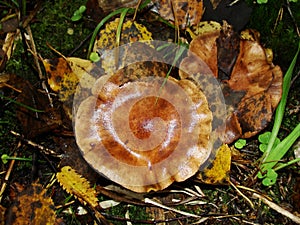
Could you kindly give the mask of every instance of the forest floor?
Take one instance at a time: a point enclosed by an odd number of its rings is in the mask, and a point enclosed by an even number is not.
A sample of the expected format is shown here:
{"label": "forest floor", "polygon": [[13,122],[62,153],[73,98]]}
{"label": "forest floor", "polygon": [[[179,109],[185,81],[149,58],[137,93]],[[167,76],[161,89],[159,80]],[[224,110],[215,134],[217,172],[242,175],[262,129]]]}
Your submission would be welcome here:
{"label": "forest floor", "polygon": [[[229,145],[232,152],[230,172],[224,184],[205,184],[195,177],[182,182],[176,182],[164,190],[146,193],[134,193],[100,176],[84,161],[76,144],[71,121],[63,110],[62,104],[56,93],[47,84],[46,73],[42,60],[60,57],[59,53],[67,57],[87,58],[87,53],[92,34],[96,26],[110,12],[104,12],[97,8],[94,1],[77,0],[73,1],[54,0],[52,1],[0,1],[0,46],[5,45],[8,33],[15,35],[12,56],[6,61],[4,52],[0,51],[0,154],[2,158],[0,173],[0,224],[26,224],[30,221],[34,224],[90,224],[300,224],[300,164],[295,163],[278,171],[278,176],[274,185],[266,186],[256,176],[258,169],[258,161],[262,155],[260,149],[259,134],[273,130],[274,116],[266,128],[247,140],[246,144],[239,149],[234,148],[234,142]],[[273,64],[279,65],[284,75],[288,69],[297,50],[299,39],[297,32],[300,20],[300,1],[292,2],[270,0],[265,5],[247,1],[247,7],[238,8],[227,14],[228,1],[223,1],[225,5],[220,9],[224,14],[207,10],[204,19],[226,20],[236,24],[238,32],[247,28],[257,30],[260,34],[260,42],[262,46],[273,50]],[[292,77],[292,81],[278,137],[281,141],[292,132],[300,122],[300,66],[298,58]],[[157,14],[153,15],[149,10],[137,14],[136,21],[148,28],[154,39],[175,41],[174,28],[162,22]],[[85,178],[79,178],[73,174],[73,179],[83,183],[87,180],[92,189],[81,188],[87,192],[95,192],[100,206],[96,206],[86,200],[88,194],[73,192],[67,183],[58,183],[54,176],[65,166],[69,166]],[[295,158],[295,151],[300,148],[298,139],[280,161],[289,162]],[[85,4],[86,9],[79,21],[71,21],[72,14]],[[236,23],[234,17],[239,17],[240,13],[248,13],[246,18],[241,19],[241,23]],[[51,108],[43,84],[47,87],[53,102]],[[190,40],[185,30],[181,30],[180,37]],[[5,27],[4,21],[9,17],[13,18]],[[12,157],[6,160],[2,156]],[[127,18],[133,18],[131,13]]]}

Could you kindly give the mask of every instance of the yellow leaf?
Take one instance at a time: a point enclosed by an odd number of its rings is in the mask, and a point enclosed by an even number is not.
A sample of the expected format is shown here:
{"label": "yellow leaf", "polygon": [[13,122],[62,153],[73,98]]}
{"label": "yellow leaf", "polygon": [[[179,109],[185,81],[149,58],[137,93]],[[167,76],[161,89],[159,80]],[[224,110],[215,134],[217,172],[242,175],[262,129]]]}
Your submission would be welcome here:
{"label": "yellow leaf", "polygon": [[227,184],[230,178],[229,177],[230,168],[231,160],[231,151],[229,147],[225,144],[223,144],[217,151],[216,156],[211,165],[202,172],[198,172],[197,178],[202,182],[208,184]]}
{"label": "yellow leaf", "polygon": [[[140,24],[135,21],[128,20],[123,23],[120,41],[120,45],[131,43],[138,41],[148,41],[152,40],[152,36],[151,32],[148,31],[146,27],[141,24]],[[116,20],[110,22],[106,24],[105,29],[101,30],[99,33],[99,37],[95,43],[94,47],[94,51],[97,51],[99,49],[112,49],[116,47],[117,47],[116,42],[116,33],[119,22],[119,18],[114,19]]]}
{"label": "yellow leaf", "polygon": [[43,224],[50,225],[55,224],[56,217],[55,215],[54,206],[53,202],[51,198],[46,196],[46,190],[42,188],[42,185],[34,183],[19,194],[15,202],[12,206],[9,213],[9,217],[12,221],[10,220],[11,224],[27,224],[38,225]]}
{"label": "yellow leaf", "polygon": [[96,196],[96,191],[90,187],[90,185],[88,181],[83,177],[82,177],[77,173],[69,166],[64,166],[61,170],[56,176],[59,182],[66,191],[71,194],[75,196],[82,204],[86,204],[87,203],[91,206],[95,208],[98,204],[98,200]]}
{"label": "yellow leaf", "polygon": [[64,109],[69,118],[72,118],[72,107],[74,94],[76,90],[77,86],[80,80],[81,87],[90,89],[90,88],[95,81],[95,79],[90,73],[94,67],[93,63],[88,60],[77,58],[72,57],[68,58],[62,58],[51,59],[47,59],[43,61],[44,65],[48,78],[48,83],[50,87],[53,91],[58,93],[59,100],[64,103]]}
{"label": "yellow leaf", "polygon": [[217,23],[219,22],[211,21],[204,21],[202,22],[201,22],[197,25],[187,29],[187,30],[193,39],[199,35],[205,34],[207,33],[211,33],[215,31],[220,31],[221,29],[221,24]]}

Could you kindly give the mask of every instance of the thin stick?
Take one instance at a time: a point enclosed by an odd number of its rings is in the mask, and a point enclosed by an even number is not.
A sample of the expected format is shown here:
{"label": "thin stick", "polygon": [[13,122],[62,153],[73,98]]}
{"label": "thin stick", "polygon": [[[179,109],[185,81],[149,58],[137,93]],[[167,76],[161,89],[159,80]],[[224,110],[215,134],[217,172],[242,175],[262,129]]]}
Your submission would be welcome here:
{"label": "thin stick", "polygon": [[269,201],[268,199],[256,193],[253,193],[253,197],[261,200],[271,208],[278,212],[279,213],[287,217],[293,221],[294,222],[298,224],[300,224],[300,218],[298,217],[286,210],[281,207],[273,202]]}
{"label": "thin stick", "polygon": [[196,218],[201,218],[200,216],[186,212],[180,210],[174,209],[170,207],[164,205],[151,199],[147,198],[145,198],[144,201],[146,203],[148,203],[155,206],[171,211],[182,215],[191,217]]}
{"label": "thin stick", "polygon": [[254,205],[251,200],[240,191],[229,179],[230,186],[231,185],[243,198],[250,204],[251,208],[254,208]]}
{"label": "thin stick", "polygon": [[50,155],[58,158],[62,158],[63,156],[62,154],[58,154],[52,150],[43,146],[33,142],[25,138],[20,134],[16,132],[11,130],[10,133],[14,135],[19,138],[27,144],[39,149],[40,150],[47,155]]}
{"label": "thin stick", "polygon": [[[3,194],[7,186],[8,181],[12,170],[15,162],[15,160],[11,160],[9,166],[9,167],[7,171],[5,176],[4,181],[2,184],[2,186],[0,192],[0,204],[3,196]],[[14,157],[17,157],[17,153],[14,153]]]}
{"label": "thin stick", "polygon": [[39,59],[37,55],[38,55],[34,41],[30,26],[27,26],[26,30],[30,38],[29,37],[31,49],[33,53],[34,62],[36,66],[39,76],[39,77],[42,82],[42,87],[45,91],[47,95],[49,102],[51,108],[53,108],[53,102],[48,90],[47,86],[45,82],[45,78],[41,69],[41,67],[39,63]]}
{"label": "thin stick", "polygon": [[134,14],[132,21],[134,21],[136,17],[139,7],[142,1],[143,0],[139,0],[136,6]]}

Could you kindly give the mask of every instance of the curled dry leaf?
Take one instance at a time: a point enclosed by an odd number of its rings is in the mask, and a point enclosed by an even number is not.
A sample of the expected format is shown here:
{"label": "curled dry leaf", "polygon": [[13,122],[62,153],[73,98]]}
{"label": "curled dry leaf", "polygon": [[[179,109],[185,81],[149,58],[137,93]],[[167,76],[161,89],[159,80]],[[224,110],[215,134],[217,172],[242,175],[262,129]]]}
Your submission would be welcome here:
{"label": "curled dry leaf", "polygon": [[[236,34],[228,24],[225,22],[220,30],[214,29],[210,31],[202,33],[192,40],[190,46],[190,50],[208,64],[216,77],[221,82],[227,108],[227,114],[226,129],[222,139],[223,143],[230,143],[240,137],[247,138],[253,136],[266,127],[271,118],[274,111],[280,100],[282,91],[282,72],[279,67],[272,64],[264,49],[257,40],[257,33],[249,32],[245,31],[242,36],[248,38],[238,40]],[[182,67],[187,69],[192,75],[201,70],[201,64],[193,67],[189,66],[194,60],[194,55],[191,54],[181,62]],[[181,73],[181,77],[186,77],[186,74]]]}
{"label": "curled dry leaf", "polygon": [[38,225],[42,224],[49,225],[55,224],[56,218],[54,209],[55,209],[54,205],[51,198],[46,196],[46,191],[41,185],[37,183],[33,183],[33,184],[23,191],[18,195],[16,200],[9,209],[8,215],[6,219],[6,224],[27,224]]}
{"label": "curled dry leaf", "polygon": [[96,191],[90,187],[90,185],[88,181],[77,173],[69,166],[64,166],[61,170],[61,172],[56,173],[56,176],[61,186],[69,193],[75,196],[82,204],[86,204],[87,203],[94,208],[98,206],[98,200],[96,196]]}

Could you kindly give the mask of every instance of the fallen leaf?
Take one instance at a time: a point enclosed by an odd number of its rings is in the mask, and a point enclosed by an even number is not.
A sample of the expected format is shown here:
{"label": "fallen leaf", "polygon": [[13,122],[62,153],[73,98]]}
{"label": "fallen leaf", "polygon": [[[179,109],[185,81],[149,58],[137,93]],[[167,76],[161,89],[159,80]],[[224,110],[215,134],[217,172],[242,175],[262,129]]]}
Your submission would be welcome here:
{"label": "fallen leaf", "polygon": [[203,1],[201,0],[187,0],[183,1],[175,0],[171,1],[167,0],[154,0],[154,1],[158,10],[159,15],[166,20],[171,21],[176,25],[177,22],[179,26],[184,29],[189,26],[196,25],[199,23],[202,17],[203,9]]}
{"label": "fallen leaf", "polygon": [[[185,68],[192,74],[203,73],[204,64],[207,64],[215,76],[221,83],[223,93],[227,107],[227,115],[225,120],[227,125],[223,134],[221,134],[223,143],[231,143],[235,140],[241,137],[246,138],[252,137],[267,126],[271,119],[274,111],[280,100],[282,89],[282,72],[279,66],[273,65],[265,50],[258,41],[259,37],[258,33],[251,30],[243,32],[242,38],[238,39],[236,34],[230,25],[223,23],[221,30],[217,29],[217,26],[213,23],[210,29],[210,23],[203,23],[204,30],[201,31],[202,23],[200,23],[197,33],[200,33],[190,42],[190,50],[196,55],[190,54],[182,61],[181,66]],[[201,64],[195,64],[195,55],[205,62]],[[211,94],[209,92],[206,95],[209,100]],[[181,74],[181,76],[186,77],[186,75]]]}
{"label": "fallen leaf", "polygon": [[79,80],[81,83],[81,88],[86,89],[84,88],[90,89],[90,86],[95,82],[95,78],[91,74],[94,66],[91,61],[72,57],[65,58],[47,59],[43,60],[44,65],[47,75],[48,79],[48,83],[50,87],[53,91],[58,93],[59,100],[63,103],[64,110],[67,116],[71,119],[72,117],[72,111],[73,99]]}
{"label": "fallen leaf", "polygon": [[207,184],[220,185],[228,184],[229,182],[230,177],[229,176],[231,164],[231,151],[229,147],[225,144],[224,144],[217,150],[215,158],[212,161],[210,165],[202,171],[198,173],[197,178],[202,182]]}
{"label": "fallen leaf", "polygon": [[83,177],[82,177],[75,171],[69,166],[64,166],[61,170],[61,172],[56,173],[56,176],[61,186],[69,193],[75,196],[82,204],[86,204],[87,203],[94,208],[98,206],[98,200],[96,196],[96,191],[90,187],[90,185],[88,181]]}
{"label": "fallen leaf", "polygon": [[119,8],[126,7],[134,7],[138,4],[138,0],[98,0],[98,6],[103,9],[103,10],[105,13],[113,11]]}
{"label": "fallen leaf", "polygon": [[6,219],[6,224],[24,224],[41,225],[39,224],[51,225],[55,224],[56,218],[54,209],[55,209],[52,199],[46,195],[46,191],[39,183],[34,183],[20,193],[17,198],[9,209],[8,215]]}
{"label": "fallen leaf", "polygon": [[[135,21],[127,20],[122,25],[122,29],[119,46],[120,45],[121,45],[138,41],[147,41],[152,40],[152,35],[147,29],[144,25],[140,24]],[[119,23],[120,19],[116,18],[115,20],[110,22],[105,25],[105,28],[100,31],[97,39],[94,46],[94,52],[98,51],[98,52],[102,50],[112,49],[116,47],[118,47],[116,40],[116,33]]]}

